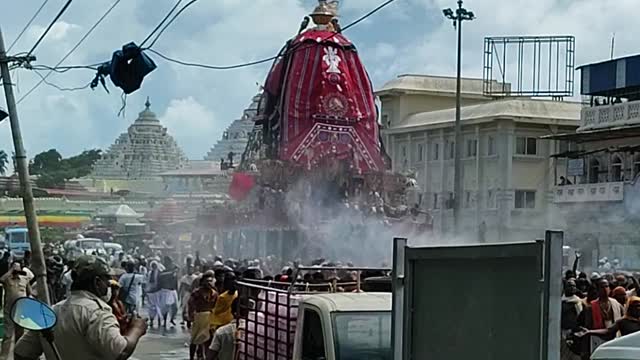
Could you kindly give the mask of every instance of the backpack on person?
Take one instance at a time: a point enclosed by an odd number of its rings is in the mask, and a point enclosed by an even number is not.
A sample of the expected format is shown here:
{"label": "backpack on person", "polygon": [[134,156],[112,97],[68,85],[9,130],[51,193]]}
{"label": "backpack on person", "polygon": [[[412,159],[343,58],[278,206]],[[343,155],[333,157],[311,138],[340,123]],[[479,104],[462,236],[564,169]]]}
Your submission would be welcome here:
{"label": "backpack on person", "polygon": [[561,310],[561,329],[566,330],[573,330],[577,329],[578,325],[578,317],[579,315],[575,303],[567,301],[562,301]]}
{"label": "backpack on person", "polygon": [[[136,278],[136,274],[135,273],[131,273],[131,278],[129,282],[129,284],[126,291],[120,291],[119,294],[119,299],[123,304],[127,304],[127,300],[130,293],[130,291],[134,283]],[[136,305],[134,304],[129,304],[132,305]]]}

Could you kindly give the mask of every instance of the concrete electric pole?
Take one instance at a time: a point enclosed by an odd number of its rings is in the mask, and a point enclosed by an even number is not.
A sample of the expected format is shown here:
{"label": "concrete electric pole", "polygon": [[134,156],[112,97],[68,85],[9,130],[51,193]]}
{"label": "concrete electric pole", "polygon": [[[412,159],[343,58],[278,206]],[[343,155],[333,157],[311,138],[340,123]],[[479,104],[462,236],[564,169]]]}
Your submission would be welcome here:
{"label": "concrete electric pole", "polygon": [[17,172],[18,172],[23,203],[32,255],[30,271],[31,269],[37,280],[36,286],[37,296],[42,302],[50,303],[48,290],[46,269],[43,251],[40,236],[39,228],[31,185],[29,181],[29,175],[27,158],[23,143],[13,89],[9,69],[9,63],[18,60],[35,60],[34,56],[30,59],[15,57],[7,57],[2,31],[0,28],[0,73],[5,94],[13,140],[16,160]]}
{"label": "concrete electric pole", "polygon": [[460,216],[463,194],[463,183],[461,158],[463,150],[463,145],[461,119],[461,76],[462,32],[462,25],[463,21],[469,21],[475,19],[474,13],[463,8],[463,0],[457,0],[458,8],[454,11],[449,8],[442,11],[446,18],[452,20],[454,26],[457,30],[457,66],[456,89],[455,135],[454,174],[454,201],[453,206],[454,230],[457,234],[461,234]]}

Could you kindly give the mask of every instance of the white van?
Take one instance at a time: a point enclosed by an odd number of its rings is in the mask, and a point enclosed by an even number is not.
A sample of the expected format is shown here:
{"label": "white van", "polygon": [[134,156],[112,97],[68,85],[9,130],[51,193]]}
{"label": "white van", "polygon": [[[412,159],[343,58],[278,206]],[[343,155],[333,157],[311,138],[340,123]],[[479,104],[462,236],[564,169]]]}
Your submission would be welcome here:
{"label": "white van", "polygon": [[66,250],[66,254],[70,259],[74,259],[80,256],[85,255],[91,255],[95,254],[98,256],[105,256],[106,252],[104,247],[104,243],[101,239],[93,238],[82,238],[80,239],[72,240],[65,242],[64,246]]}
{"label": "white van", "polygon": [[640,359],[640,331],[632,334],[609,341],[603,344],[594,351],[591,357],[592,360],[636,360]]}

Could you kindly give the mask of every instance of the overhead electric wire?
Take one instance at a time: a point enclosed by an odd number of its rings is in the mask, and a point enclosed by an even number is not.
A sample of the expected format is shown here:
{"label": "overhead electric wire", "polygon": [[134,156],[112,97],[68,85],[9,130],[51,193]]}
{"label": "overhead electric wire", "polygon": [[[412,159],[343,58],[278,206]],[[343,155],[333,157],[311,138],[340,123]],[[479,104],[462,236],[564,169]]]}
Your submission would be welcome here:
{"label": "overhead electric wire", "polygon": [[40,13],[48,2],[50,0],[44,0],[44,1],[27,23],[21,31],[9,46],[6,52],[9,53],[13,47],[19,40],[24,34],[29,27]]}
{"label": "overhead electric wire", "polygon": [[160,31],[152,42],[147,48],[152,48],[155,44],[162,34],[180,14],[193,4],[199,0],[191,0],[191,1],[184,5],[169,21]]}
{"label": "overhead electric wire", "polygon": [[89,83],[85,85],[80,87],[70,88],[65,88],[50,82],[46,80],[46,77],[40,73],[40,71],[34,69],[34,73],[35,73],[42,79],[43,83],[47,85],[55,88],[61,91],[75,91],[87,89],[91,84],[92,83]]}
{"label": "overhead electric wire", "polygon": [[183,0],[178,0],[176,3],[167,14],[163,19],[153,30],[141,43],[141,44],[138,46],[143,47],[146,42],[150,40],[153,36],[162,26],[169,18],[177,8]]}
{"label": "overhead electric wire", "polygon": [[264,63],[269,62],[278,58],[280,56],[275,56],[270,58],[259,60],[252,62],[226,66],[217,66],[202,64],[186,62],[171,58],[153,49],[145,49],[151,52],[168,61],[171,62],[186,66],[203,68],[217,70],[227,70],[239,68],[252,66]]}
{"label": "overhead electric wire", "polygon": [[342,31],[345,31],[363,21],[374,14],[395,1],[396,0],[387,0],[387,1],[381,4],[380,5],[358,19],[352,22],[346,26],[342,28]]}
{"label": "overhead electric wire", "polygon": [[[192,0],[181,8],[157,35],[152,44],[142,50],[147,50],[170,62],[185,66],[202,68],[216,70],[229,70],[253,66],[273,61],[283,56],[282,53],[271,57],[249,62],[232,65],[220,66],[188,62],[172,58],[150,47],[154,45],[164,30],[189,6],[198,0]],[[35,65],[31,68],[38,70],[43,69],[49,70],[48,74],[44,76],[44,80],[54,72],[63,73],[73,69],[88,69],[95,70],[103,63],[99,63],[88,65],[66,66],[59,66],[70,54],[67,54],[56,66],[52,67],[44,65]],[[388,0],[341,29],[344,31],[358,24],[379,11],[394,2],[396,0]],[[143,41],[141,45],[145,43],[151,38],[166,21],[183,0],[179,0],[154,30]],[[110,11],[116,5],[121,1],[117,0],[112,6],[94,26],[89,32],[91,32]],[[20,102],[45,81],[41,81],[22,97],[18,102]],[[299,47],[291,50],[292,51],[304,50],[307,47]],[[80,42],[89,35],[87,33]],[[79,44],[71,50],[72,53]]]}
{"label": "overhead electric wire", "polygon": [[47,70],[54,71],[58,73],[65,73],[70,70],[77,69],[84,69],[89,70],[96,71],[101,64],[96,64],[92,65],[69,66],[52,67],[45,65],[34,65],[26,67],[27,69],[32,70]]}
{"label": "overhead electric wire", "polygon": [[[284,55],[277,55],[259,60],[243,63],[232,65],[222,66],[218,66],[184,61],[172,58],[163,54],[156,50],[150,48],[151,44],[148,48],[142,50],[147,50],[170,62],[185,66],[202,68],[214,70],[228,70],[248,67],[273,61]],[[356,25],[384,8],[397,0],[388,0],[359,18],[342,28],[342,32]],[[292,50],[293,51],[297,51],[305,49],[307,47],[300,47]],[[198,0],[192,0],[193,2]]]}
{"label": "overhead electric wire", "polygon": [[62,8],[50,23],[38,40],[36,42],[26,56],[30,56],[35,50],[53,26],[63,14],[67,9],[73,0],[68,0]]}
{"label": "overhead electric wire", "polygon": [[122,0],[116,0],[111,6],[98,20],[87,32],[65,56],[53,67],[54,69],[50,70],[43,78],[24,95],[17,101],[18,104],[22,102],[25,98],[35,91],[42,83],[44,83],[49,76],[54,73],[57,68],[76,50],[93,31],[110,13]]}

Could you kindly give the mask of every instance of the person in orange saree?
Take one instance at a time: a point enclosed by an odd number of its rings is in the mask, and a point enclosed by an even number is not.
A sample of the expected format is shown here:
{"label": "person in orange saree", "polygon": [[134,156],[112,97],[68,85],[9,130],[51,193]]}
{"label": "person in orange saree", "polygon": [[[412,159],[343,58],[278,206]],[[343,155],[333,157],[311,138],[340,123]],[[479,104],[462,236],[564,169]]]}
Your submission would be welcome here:
{"label": "person in orange saree", "polygon": [[125,307],[123,303],[119,298],[120,294],[120,285],[118,281],[114,280],[110,280],[109,283],[111,290],[111,297],[108,303],[112,309],[112,312],[116,318],[119,324],[121,334],[124,335],[129,324],[129,318],[126,312]]}

